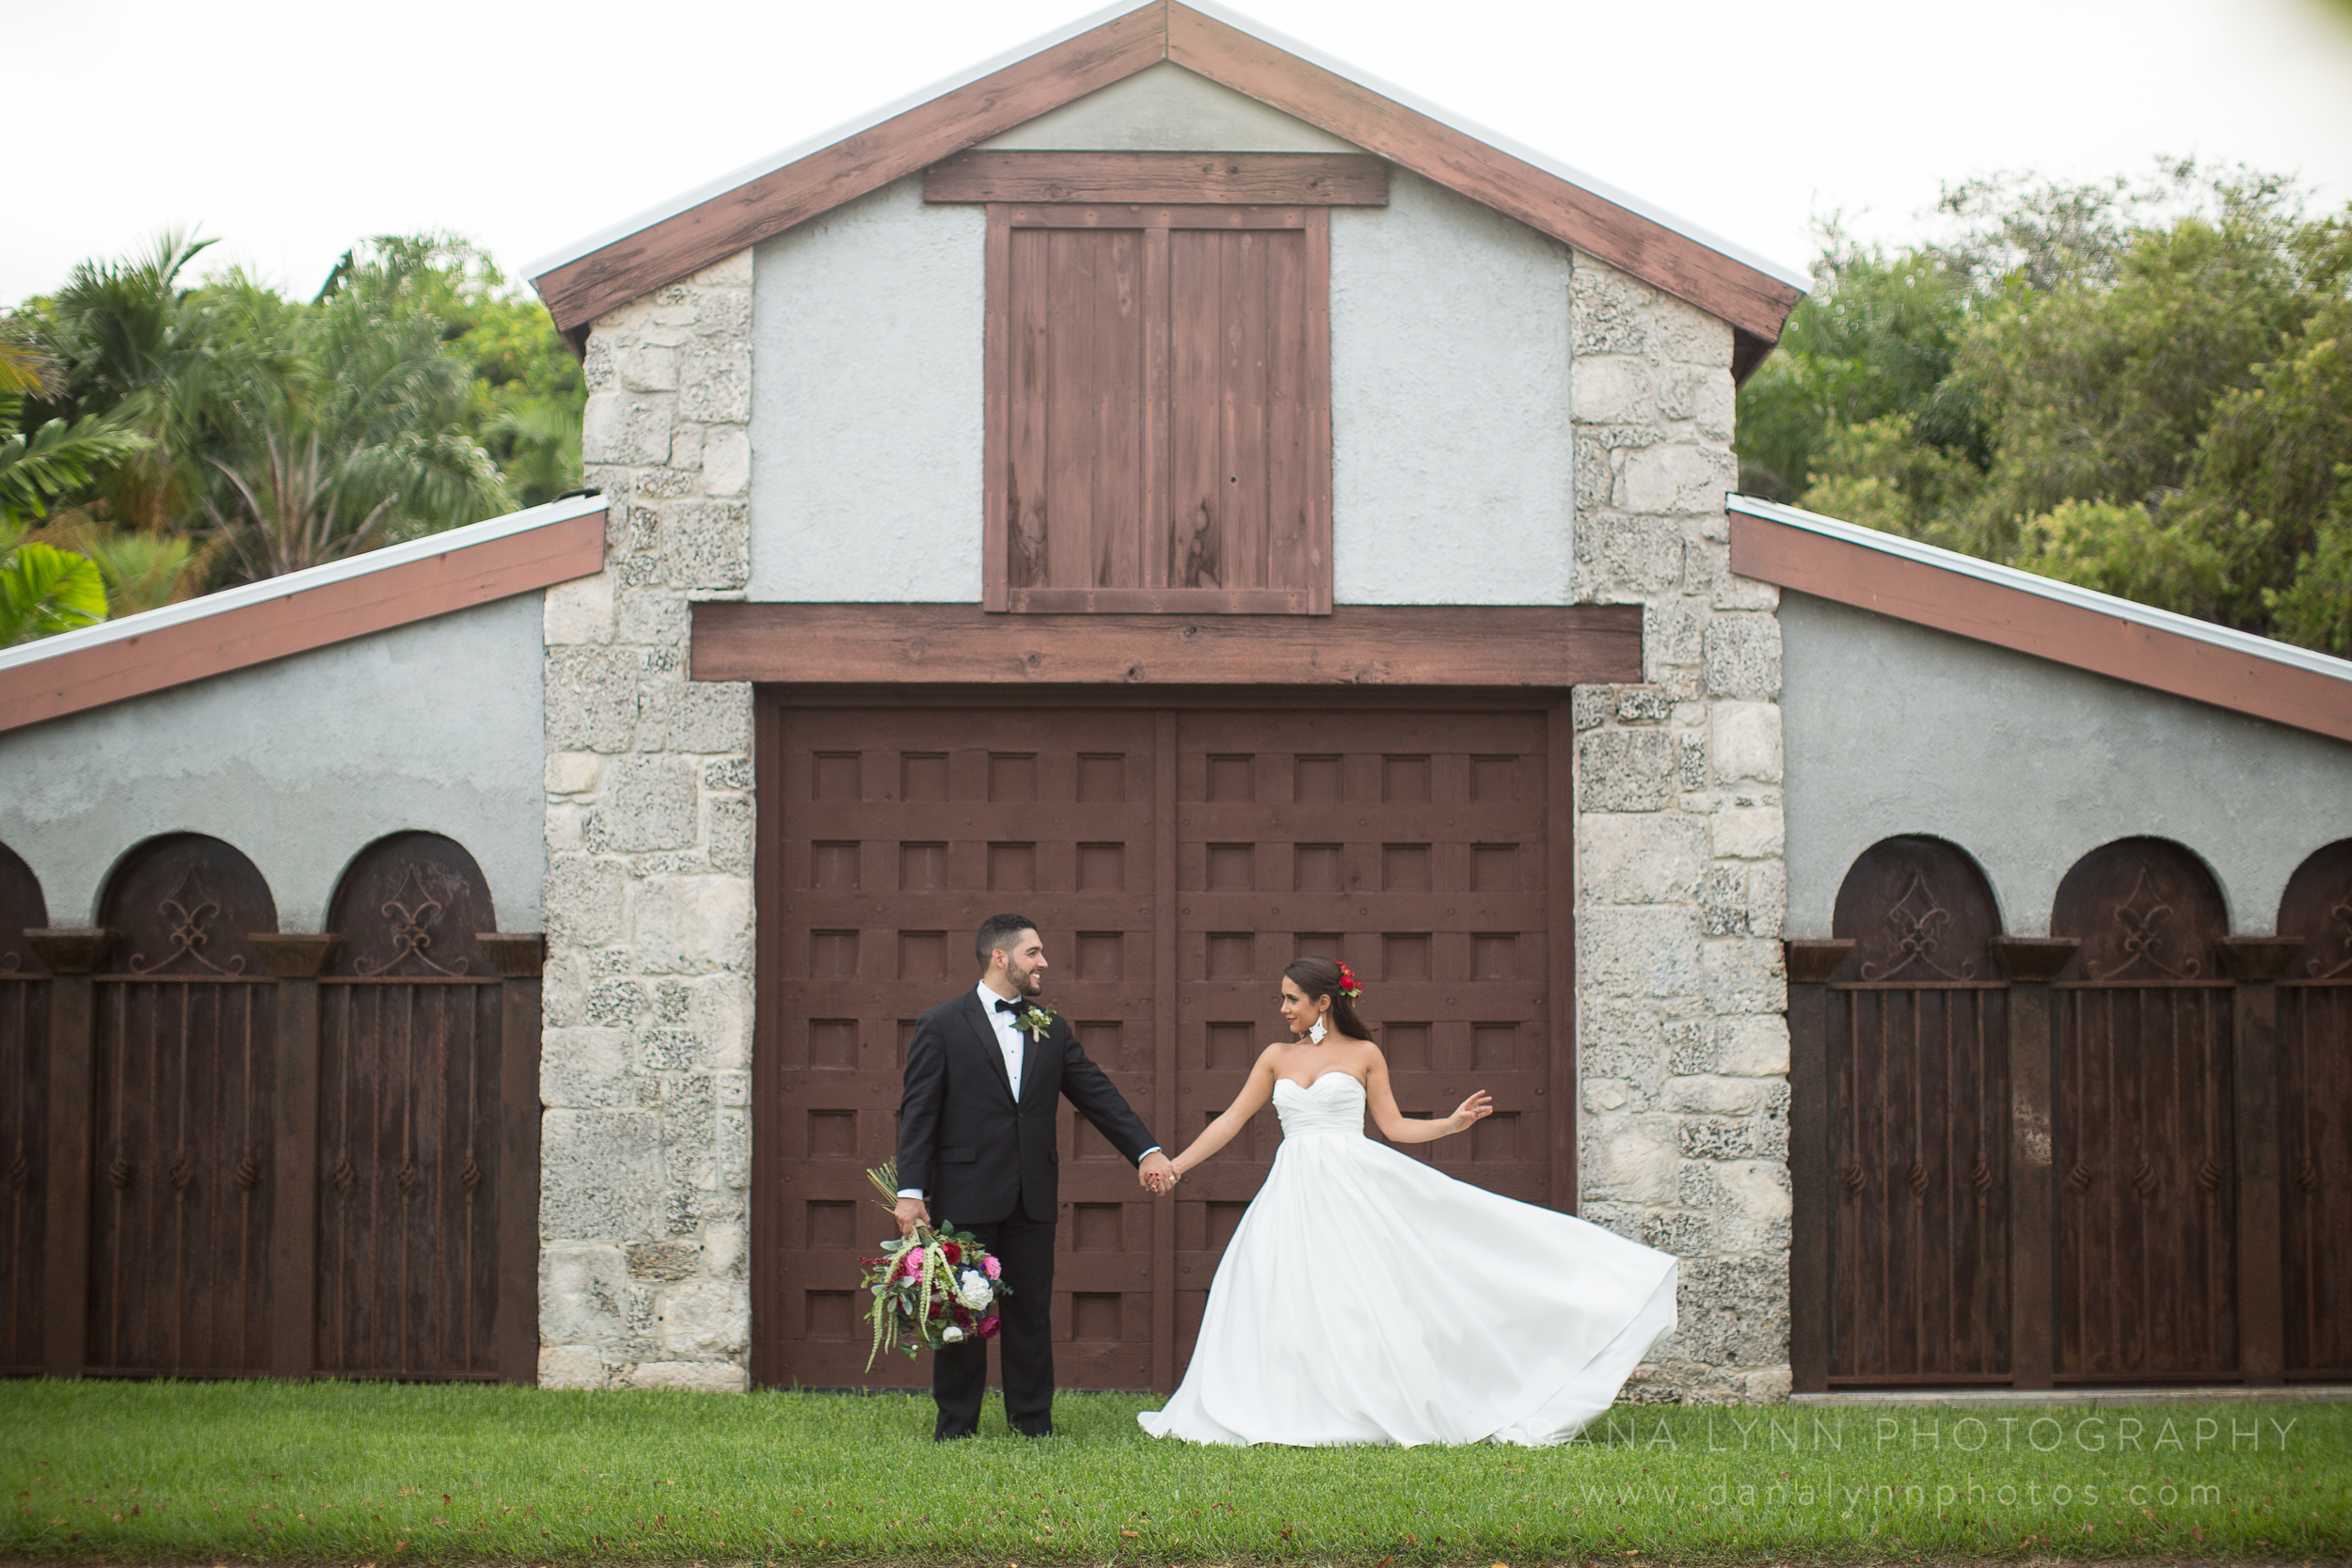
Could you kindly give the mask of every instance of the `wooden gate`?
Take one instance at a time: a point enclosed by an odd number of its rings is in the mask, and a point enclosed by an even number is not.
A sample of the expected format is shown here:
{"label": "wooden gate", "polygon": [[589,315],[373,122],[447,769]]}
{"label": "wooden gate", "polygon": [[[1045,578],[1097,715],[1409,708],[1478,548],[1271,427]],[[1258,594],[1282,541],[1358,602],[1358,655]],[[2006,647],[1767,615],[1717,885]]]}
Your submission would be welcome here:
{"label": "wooden gate", "polygon": [[[49,976],[27,980],[26,952],[0,940],[0,1069],[14,1091],[6,1111],[9,1177],[9,1282],[0,1290],[0,1345],[12,1368],[64,1375],[332,1375],[536,1380],[537,1052],[501,1045],[538,1039],[540,937],[494,935],[486,887],[469,856],[450,841],[412,832],[383,841],[355,862],[333,904],[337,935],[279,934],[269,887],[245,855],[215,839],[174,834],[133,850],[107,884],[99,928],[37,931],[24,944]],[[12,856],[0,855],[0,906],[17,931],[45,924]]]}
{"label": "wooden gate", "polygon": [[1878,844],[1857,860],[1839,890],[1833,930],[1854,944],[1832,987],[1828,1011],[1829,1177],[1835,1187],[1829,1372],[1834,1382],[1863,1385],[1891,1377],[1957,1384],[2005,1381],[2008,1368],[2007,994],[1992,948],[1999,915],[1982,874],[1962,850],[1932,837],[1900,837]]}
{"label": "wooden gate", "polygon": [[[1567,1206],[1574,1191],[1565,808],[1565,716],[1538,705],[1438,713],[1395,703],[1334,712],[1327,696],[1295,708],[1038,707],[995,698],[955,708],[820,705],[767,695],[760,708],[760,1006],[754,1089],[754,1374],[763,1385],[912,1385],[924,1371],[898,1360],[865,1375],[855,1259],[888,1229],[862,1173],[893,1152],[904,1048],[918,1012],[977,983],[969,935],[984,916],[1009,908],[1038,920],[1052,967],[1047,993],[1155,1133],[1176,1149],[1229,1101],[1259,1047],[1276,1036],[1279,971],[1301,952],[1344,957],[1362,977],[1408,1113],[1440,1113],[1483,1085],[1505,1113],[1432,1151],[1442,1168],[1517,1196]],[[1273,1113],[1164,1205],[1143,1195],[1125,1162],[1063,1107],[1055,1322],[1059,1376],[1073,1387],[1172,1387],[1217,1258],[1273,1153]]]}
{"label": "wooden gate", "polygon": [[2352,838],[2328,845],[2307,859],[2292,879],[2280,903],[2277,929],[2281,938],[2301,939],[2302,946],[2279,990],[2281,1226],[2284,1253],[2284,1359],[2287,1377],[2342,1381],[2352,1373],[2352,1207],[2344,1196],[2352,1187]]}
{"label": "wooden gate", "polygon": [[496,1379],[495,1323],[501,1286],[496,1249],[502,1051],[501,978],[475,934],[497,928],[485,881],[468,851],[446,838],[413,832],[377,842],[344,876],[328,924],[343,939],[321,980],[317,1098],[316,1370],[340,1375]]}
{"label": "wooden gate", "polygon": [[2228,1377],[2237,1370],[2232,997],[2217,944],[2228,932],[2226,909],[2209,872],[2179,845],[2148,838],[2121,840],[2086,855],[2059,884],[2051,930],[2083,944],[2059,980],[2059,1026],[2052,1125],[2058,1280],[2057,1381]]}
{"label": "wooden gate", "polygon": [[2160,839],[2122,839],[2085,855],[2058,886],[2048,939],[2000,936],[1990,895],[1963,852],[1931,839],[1884,841],[1857,860],[1839,894],[1833,942],[1790,942],[1792,1379],[1798,1390],[1986,1383],[2026,1387],[2179,1382],[2273,1384],[2347,1375],[2352,1349],[2340,1304],[2352,1287],[2352,1209],[2341,1197],[2352,1104],[2352,839],[2312,854],[2287,888],[2274,937],[2229,937],[2219,889],[2190,851]]}
{"label": "wooden gate", "polygon": [[270,1370],[269,1301],[276,1010],[274,983],[247,934],[275,932],[278,915],[267,884],[249,860],[220,841],[184,834],[149,843],[116,873],[102,906],[102,924],[117,933],[110,971],[96,977],[91,1069],[94,1179],[90,1185],[87,1370],[103,1374],[223,1376]]}
{"label": "wooden gate", "polygon": [[44,1287],[48,1089],[48,982],[24,932],[48,926],[40,882],[19,856],[0,846],[0,1375],[37,1372],[42,1364],[41,1319]]}

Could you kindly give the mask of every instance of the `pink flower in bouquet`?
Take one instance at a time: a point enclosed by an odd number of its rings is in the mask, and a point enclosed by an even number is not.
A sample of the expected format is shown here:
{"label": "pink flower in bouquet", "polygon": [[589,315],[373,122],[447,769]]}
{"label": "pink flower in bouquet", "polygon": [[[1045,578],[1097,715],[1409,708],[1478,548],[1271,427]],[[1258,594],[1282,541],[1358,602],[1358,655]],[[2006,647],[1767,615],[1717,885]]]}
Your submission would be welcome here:
{"label": "pink flower in bouquet", "polygon": [[995,1338],[999,1331],[999,1320],[996,1315],[991,1314],[980,1321],[977,1331],[979,1338],[985,1339]]}
{"label": "pink flower in bouquet", "polygon": [[990,1256],[984,1261],[984,1271],[988,1278],[993,1280],[999,1277],[1001,1274],[1001,1264],[995,1257]]}
{"label": "pink flower in bouquet", "polygon": [[904,1257],[904,1272],[910,1278],[921,1275],[923,1266],[924,1249],[918,1247],[910,1250]]}

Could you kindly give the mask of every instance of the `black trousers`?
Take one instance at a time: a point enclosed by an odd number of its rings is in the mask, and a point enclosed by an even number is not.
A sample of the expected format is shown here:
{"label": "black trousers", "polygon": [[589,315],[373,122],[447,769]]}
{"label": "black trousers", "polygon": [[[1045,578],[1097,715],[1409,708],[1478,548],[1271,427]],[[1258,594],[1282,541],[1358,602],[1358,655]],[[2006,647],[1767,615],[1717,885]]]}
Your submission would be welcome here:
{"label": "black trousers", "polygon": [[[954,1223],[976,1237],[1001,1262],[1003,1279],[1011,1291],[999,1301],[1000,1330],[998,1339],[1006,1409],[1010,1427],[1026,1436],[1050,1433],[1055,1387],[1050,1317],[1056,1231],[1055,1222],[1033,1220],[1018,1210],[1007,1218],[988,1224]],[[987,1341],[976,1339],[934,1351],[933,1389],[937,1408],[936,1439],[945,1440],[976,1433],[987,1381]]]}

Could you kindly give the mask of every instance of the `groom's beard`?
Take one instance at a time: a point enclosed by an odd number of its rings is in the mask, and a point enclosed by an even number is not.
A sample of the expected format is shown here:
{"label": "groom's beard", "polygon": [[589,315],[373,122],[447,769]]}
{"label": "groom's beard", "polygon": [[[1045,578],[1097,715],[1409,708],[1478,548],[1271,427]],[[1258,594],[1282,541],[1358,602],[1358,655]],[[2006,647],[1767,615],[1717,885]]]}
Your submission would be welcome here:
{"label": "groom's beard", "polygon": [[1041,992],[1043,982],[1041,974],[1033,970],[1020,974],[1009,974],[1020,995],[1033,998]]}

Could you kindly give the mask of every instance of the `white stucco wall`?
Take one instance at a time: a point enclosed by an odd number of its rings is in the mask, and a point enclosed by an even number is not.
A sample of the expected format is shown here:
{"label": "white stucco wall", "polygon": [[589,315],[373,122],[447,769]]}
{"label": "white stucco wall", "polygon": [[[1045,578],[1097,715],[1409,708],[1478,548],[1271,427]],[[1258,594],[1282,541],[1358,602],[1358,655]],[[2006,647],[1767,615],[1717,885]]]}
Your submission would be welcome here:
{"label": "white stucco wall", "polygon": [[979,206],[924,204],[920,176],[901,180],[755,248],[753,316],[751,599],[769,601],[965,601],[978,598],[981,570],[985,211]]}
{"label": "white stucco wall", "polygon": [[366,845],[395,831],[421,830],[450,836],[471,852],[487,879],[502,929],[538,930],[545,852],[542,594],[532,593],[0,735],[0,838],[40,876],[54,926],[92,925],[108,871],[133,847],[157,834],[189,831],[223,839],[249,857],[268,880],[284,931],[321,931],[341,873]]}
{"label": "white stucco wall", "polygon": [[1573,493],[1569,325],[1570,252],[1553,240],[1416,175],[1391,168],[1389,206],[1331,211],[1334,601],[1344,604],[1560,604],[1571,599]]}
{"label": "white stucco wall", "polygon": [[1361,150],[1350,143],[1168,61],[1163,61],[979,144],[984,149],[1351,152]]}
{"label": "white stucco wall", "polygon": [[1877,840],[1901,833],[1933,834],[1964,847],[1985,870],[2010,934],[2046,936],[2058,884],[2082,854],[2122,836],[2151,835],[2174,839],[2201,856],[2218,879],[2236,935],[2272,935],[2279,899],[2293,870],[2312,850],[2352,832],[2352,745],[1801,594],[1781,596],[1789,937],[1829,938],[1836,892],[1854,858]]}
{"label": "white stucco wall", "polygon": [[[1410,173],[1392,169],[1387,208],[1333,210],[1331,236],[1335,599],[1343,603],[1517,604],[1571,601],[1574,449],[1569,425],[1569,252],[1554,241]],[[978,206],[926,206],[913,176],[757,246],[754,287],[750,598],[773,601],[972,601],[981,593],[985,215]],[[1175,66],[1162,64],[1006,134],[989,147],[1352,150],[1347,144]]]}

